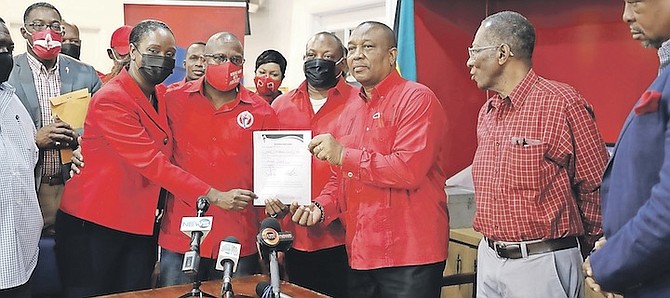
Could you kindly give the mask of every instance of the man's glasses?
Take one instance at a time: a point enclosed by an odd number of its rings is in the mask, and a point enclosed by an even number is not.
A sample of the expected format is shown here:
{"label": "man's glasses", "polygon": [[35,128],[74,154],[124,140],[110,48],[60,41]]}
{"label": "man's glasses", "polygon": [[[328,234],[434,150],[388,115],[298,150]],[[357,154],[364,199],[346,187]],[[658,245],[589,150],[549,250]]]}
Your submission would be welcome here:
{"label": "man's glasses", "polygon": [[[479,53],[486,50],[493,49],[501,47],[506,44],[503,43],[503,44],[491,46],[473,47],[471,47],[467,48],[469,57],[472,58],[474,58]],[[511,52],[511,48],[510,50],[510,56],[512,57],[515,55]]]}
{"label": "man's glasses", "polygon": [[54,22],[50,24],[46,24],[43,22],[36,21],[31,23],[25,24],[27,27],[31,27],[34,31],[42,31],[47,29],[47,27],[51,29],[53,31],[59,33],[64,33],[64,27],[58,22]]}
{"label": "man's glasses", "polygon": [[229,61],[233,64],[240,66],[245,62],[245,60],[242,56],[236,55],[238,56],[227,57],[226,55],[220,54],[210,55],[212,54],[206,54],[202,56],[213,61],[217,64],[221,64],[227,62],[225,61]]}

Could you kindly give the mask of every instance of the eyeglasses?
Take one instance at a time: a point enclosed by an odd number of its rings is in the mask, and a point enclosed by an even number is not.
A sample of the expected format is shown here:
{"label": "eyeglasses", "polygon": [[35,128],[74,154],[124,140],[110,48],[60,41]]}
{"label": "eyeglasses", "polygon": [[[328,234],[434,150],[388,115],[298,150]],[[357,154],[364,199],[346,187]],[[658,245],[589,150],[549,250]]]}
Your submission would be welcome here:
{"label": "eyeglasses", "polygon": [[46,30],[47,26],[48,27],[53,31],[57,33],[64,33],[64,26],[63,26],[58,22],[54,22],[50,24],[45,24],[44,22],[36,21],[31,23],[25,24],[27,26],[33,28],[34,31],[41,31]]}
{"label": "eyeglasses", "polygon": [[[491,46],[473,47],[469,47],[467,48],[468,52],[470,58],[473,58],[479,53],[486,50],[498,48],[506,44],[504,44],[503,42],[503,44]],[[510,50],[510,56],[512,57],[515,55],[511,52],[511,48]]]}
{"label": "eyeglasses", "polygon": [[212,54],[206,54],[202,56],[204,57],[212,60],[217,64],[221,64],[227,62],[225,61],[229,61],[234,64],[238,66],[241,66],[245,61],[245,60],[242,56],[236,55],[238,56],[227,57],[226,55],[220,54],[210,55]]}

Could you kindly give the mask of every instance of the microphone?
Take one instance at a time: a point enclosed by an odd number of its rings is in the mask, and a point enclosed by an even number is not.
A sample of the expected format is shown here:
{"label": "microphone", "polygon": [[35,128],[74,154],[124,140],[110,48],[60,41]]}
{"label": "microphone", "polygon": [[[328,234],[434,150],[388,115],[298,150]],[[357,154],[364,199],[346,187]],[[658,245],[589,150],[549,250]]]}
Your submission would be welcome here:
{"label": "microphone", "polygon": [[280,284],[279,266],[277,258],[277,251],[287,251],[291,246],[294,238],[290,232],[281,232],[281,227],[279,222],[274,218],[268,217],[262,221],[260,229],[261,230],[257,237],[257,244],[262,256],[265,253],[269,254],[270,276],[272,296],[270,297],[280,297]]}
{"label": "microphone", "polygon": [[282,293],[280,293],[278,297],[273,295],[271,284],[265,281],[260,281],[256,286],[256,293],[258,297],[263,298],[294,298],[290,296]]}
{"label": "microphone", "polygon": [[281,251],[286,251],[290,249],[293,241],[293,235],[289,232],[281,232],[281,227],[279,222],[274,218],[268,217],[262,221],[259,234],[257,236],[257,243],[262,253],[266,254],[272,250]]}
{"label": "microphone", "polygon": [[237,238],[233,236],[229,236],[222,241],[219,247],[219,252],[216,264],[216,270],[224,271],[223,278],[223,282],[221,292],[221,297],[234,297],[234,293],[232,287],[232,275],[236,270],[239,259],[241,247]]}
{"label": "microphone", "polygon": [[200,256],[199,252],[200,248],[200,243],[211,229],[213,217],[205,217],[204,215],[209,207],[209,201],[207,197],[201,195],[196,202],[196,217],[186,217],[182,218],[181,226],[180,230],[188,236],[190,235],[190,250],[185,253],[182,266],[182,271],[188,274],[192,274],[197,273],[200,261]]}

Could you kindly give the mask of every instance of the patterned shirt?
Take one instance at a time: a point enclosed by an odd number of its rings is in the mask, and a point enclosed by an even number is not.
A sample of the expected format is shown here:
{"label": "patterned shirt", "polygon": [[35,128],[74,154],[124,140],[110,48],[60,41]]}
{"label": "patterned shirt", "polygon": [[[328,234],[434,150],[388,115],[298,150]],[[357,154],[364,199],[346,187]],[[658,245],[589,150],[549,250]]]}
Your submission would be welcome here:
{"label": "patterned shirt", "polygon": [[[54,121],[52,117],[51,107],[49,99],[60,95],[61,91],[61,79],[59,71],[59,60],[56,61],[54,68],[47,70],[45,66],[34,57],[28,53],[26,56],[33,74],[34,83],[41,111],[42,125],[45,126],[52,124]],[[48,149],[44,151],[44,159],[43,176],[59,175],[61,170],[59,149]]]}
{"label": "patterned shirt", "polygon": [[34,142],[35,128],[32,119],[14,92],[14,88],[5,82],[0,84],[0,155],[3,159],[3,164],[0,168],[0,241],[0,283],[0,289],[6,289],[22,285],[28,281],[36,265],[38,258],[38,244],[43,224],[35,189],[34,168],[38,159],[38,150]]}
{"label": "patterned shirt", "polygon": [[659,73],[660,75],[660,71],[669,64],[670,64],[670,40],[666,40],[668,41],[663,42],[657,53],[658,53],[659,59],[660,60]]}
{"label": "patterned shirt", "polygon": [[479,112],[477,132],[478,145],[473,164],[473,176],[477,208],[473,227],[490,239],[501,241],[522,241],[586,235],[589,242],[595,241],[597,236],[602,234],[599,189],[601,178],[608,156],[603,140],[597,129],[591,106],[575,89],[566,84],[538,77],[532,69],[507,98],[497,94],[487,101]]}

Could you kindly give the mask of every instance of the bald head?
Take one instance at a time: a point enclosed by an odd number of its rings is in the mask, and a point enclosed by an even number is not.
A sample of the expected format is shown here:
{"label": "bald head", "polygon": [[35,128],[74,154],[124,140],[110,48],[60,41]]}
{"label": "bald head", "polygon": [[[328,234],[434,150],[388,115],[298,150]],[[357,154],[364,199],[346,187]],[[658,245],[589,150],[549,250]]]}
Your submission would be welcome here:
{"label": "bald head", "polygon": [[222,51],[224,47],[227,49],[231,49],[243,54],[243,47],[241,42],[234,34],[227,32],[219,32],[211,36],[208,40],[205,47],[205,54],[215,54]]}
{"label": "bald head", "polygon": [[310,55],[310,51],[314,51],[314,48],[321,47],[333,54],[336,59],[334,60],[338,60],[341,58],[346,56],[347,51],[341,40],[337,36],[332,33],[328,32],[319,32],[313,36],[309,39],[306,45],[306,55]]}
{"label": "bald head", "polygon": [[376,21],[367,21],[360,24],[354,29],[355,31],[372,32],[379,32],[381,37],[381,41],[385,42],[389,48],[397,47],[397,40],[394,32],[391,28],[384,24]]}
{"label": "bald head", "polygon": [[489,16],[482,21],[480,28],[483,40],[489,44],[494,45],[499,45],[505,43],[509,45],[512,52],[516,58],[530,60],[534,49],[535,41],[535,30],[532,24],[522,15],[516,12],[510,11],[503,11]]}

